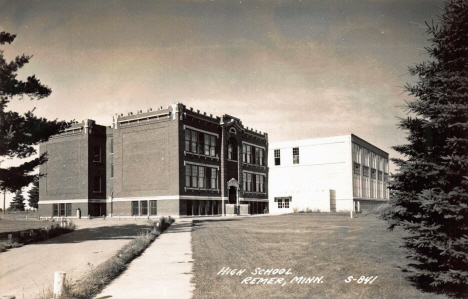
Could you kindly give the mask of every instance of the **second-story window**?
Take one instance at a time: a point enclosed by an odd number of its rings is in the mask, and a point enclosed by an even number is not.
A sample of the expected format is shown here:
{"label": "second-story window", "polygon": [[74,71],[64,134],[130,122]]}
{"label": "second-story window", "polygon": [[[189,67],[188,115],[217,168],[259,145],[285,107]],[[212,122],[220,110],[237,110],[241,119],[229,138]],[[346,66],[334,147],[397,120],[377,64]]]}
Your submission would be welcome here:
{"label": "second-story window", "polygon": [[259,149],[259,165],[262,165],[263,167],[264,163],[264,149]]}
{"label": "second-story window", "polygon": [[246,147],[246,163],[251,164],[252,162],[252,146],[248,145]]}
{"label": "second-story window", "polygon": [[243,144],[242,147],[242,157],[243,163],[246,163],[247,161],[247,148],[246,144]]}
{"label": "second-story window", "polygon": [[193,153],[197,153],[198,147],[197,149],[198,139],[198,132],[194,131],[191,131],[191,150]]}
{"label": "second-story window", "polygon": [[278,149],[276,150],[274,150],[275,165],[280,165],[281,163],[280,150]]}
{"label": "second-story window", "polygon": [[230,142],[228,145],[228,158],[229,160],[233,160],[233,146]]}
{"label": "second-story window", "polygon": [[293,148],[293,164],[299,164],[299,148]]}
{"label": "second-story window", "polygon": [[191,148],[191,131],[187,129],[185,131],[185,150],[186,152],[190,152]]}
{"label": "second-story window", "polygon": [[93,149],[93,162],[101,162],[101,147],[99,146],[94,146]]}

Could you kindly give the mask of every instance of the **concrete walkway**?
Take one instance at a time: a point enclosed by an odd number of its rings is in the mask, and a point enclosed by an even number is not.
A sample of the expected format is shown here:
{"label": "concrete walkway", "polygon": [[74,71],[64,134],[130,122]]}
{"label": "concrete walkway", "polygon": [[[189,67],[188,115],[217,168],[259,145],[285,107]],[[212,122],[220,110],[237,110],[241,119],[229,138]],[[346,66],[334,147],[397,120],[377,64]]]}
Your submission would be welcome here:
{"label": "concrete walkway", "polygon": [[187,298],[191,298],[194,287],[190,281],[192,277],[192,258],[191,239],[192,219],[178,219],[173,224],[148,247],[142,255],[130,263],[129,268],[103,290],[95,299],[114,298],[123,298],[127,299],[142,298],[175,298],[180,299]]}

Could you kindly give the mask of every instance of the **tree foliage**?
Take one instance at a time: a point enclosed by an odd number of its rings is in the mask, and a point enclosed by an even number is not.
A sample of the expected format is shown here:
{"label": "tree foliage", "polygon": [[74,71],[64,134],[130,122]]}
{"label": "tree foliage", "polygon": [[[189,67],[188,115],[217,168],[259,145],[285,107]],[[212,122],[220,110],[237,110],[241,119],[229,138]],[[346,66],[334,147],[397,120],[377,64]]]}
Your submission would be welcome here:
{"label": "tree foliage", "polygon": [[23,191],[20,190],[16,191],[15,195],[13,198],[12,202],[10,204],[10,210],[17,211],[24,211],[25,209],[25,202],[24,204],[25,199],[22,194],[22,192]]}
{"label": "tree foliage", "polygon": [[[12,111],[6,111],[7,105],[12,99],[25,97],[38,100],[51,95],[51,89],[43,84],[33,75],[28,77],[24,81],[17,78],[17,72],[29,62],[32,56],[22,55],[9,62],[4,58],[4,51],[0,49],[0,156],[7,158],[26,158],[37,154],[36,150],[34,146],[41,142],[47,141],[50,136],[56,134],[70,124],[63,121],[54,120],[50,121],[44,118],[38,117],[33,114],[34,109],[22,115]],[[32,183],[35,177],[33,173],[37,166],[46,161],[46,155],[44,154],[16,167],[0,168],[0,190],[4,192],[14,192]],[[11,44],[17,36],[4,32],[0,32],[0,45]]]}
{"label": "tree foliage", "polygon": [[406,89],[415,100],[406,103],[410,117],[400,120],[399,128],[407,132],[408,144],[395,146],[395,150],[404,155],[406,159],[392,159],[399,169],[390,183],[392,209],[382,216],[389,221],[391,230],[394,226],[400,226],[411,233],[405,241],[405,246],[410,250],[413,261],[411,272],[416,281],[428,283],[428,287],[436,287],[452,291],[466,291],[468,283],[468,2],[464,0],[448,0],[437,24],[427,24],[430,44],[426,49],[431,59],[409,68],[410,74],[417,77],[416,84],[406,84]]}
{"label": "tree foliage", "polygon": [[37,175],[34,179],[32,186],[32,187],[28,192],[29,197],[28,200],[29,206],[32,208],[38,208],[39,196],[39,179]]}

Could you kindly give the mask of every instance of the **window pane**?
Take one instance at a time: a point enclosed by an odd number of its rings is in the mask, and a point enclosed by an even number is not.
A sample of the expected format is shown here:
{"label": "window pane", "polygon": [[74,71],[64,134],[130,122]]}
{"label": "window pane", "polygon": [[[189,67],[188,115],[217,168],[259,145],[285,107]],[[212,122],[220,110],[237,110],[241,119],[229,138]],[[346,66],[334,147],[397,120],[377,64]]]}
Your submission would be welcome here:
{"label": "window pane", "polygon": [[205,172],[205,167],[201,167],[200,165],[199,170],[199,187],[201,188],[205,188],[204,184],[205,180],[204,182]]}
{"label": "window pane", "polygon": [[138,216],[139,214],[139,212],[138,201],[132,201],[132,216]]}
{"label": "window pane", "polygon": [[71,203],[67,203],[66,206],[66,216],[72,216],[72,210]]}
{"label": "window pane", "polygon": [[157,215],[157,201],[153,200],[154,201],[150,201],[150,215]]}
{"label": "window pane", "polygon": [[217,189],[217,170],[213,168],[211,170],[211,185],[212,189]]}
{"label": "window pane", "polygon": [[185,132],[185,151],[190,151],[190,137],[191,133],[190,130],[187,129]]}
{"label": "window pane", "polygon": [[59,204],[53,204],[53,216],[59,216],[58,205]]}
{"label": "window pane", "polygon": [[198,181],[197,183],[198,177],[197,178],[198,173],[198,167],[196,166],[192,166],[192,187],[198,187]]}
{"label": "window pane", "polygon": [[190,165],[186,165],[186,169],[185,167],[186,173],[186,187],[190,187],[191,175],[191,167]]}
{"label": "window pane", "polygon": [[142,201],[140,202],[141,210],[140,208],[141,212],[141,215],[148,215],[148,202],[146,201]]}

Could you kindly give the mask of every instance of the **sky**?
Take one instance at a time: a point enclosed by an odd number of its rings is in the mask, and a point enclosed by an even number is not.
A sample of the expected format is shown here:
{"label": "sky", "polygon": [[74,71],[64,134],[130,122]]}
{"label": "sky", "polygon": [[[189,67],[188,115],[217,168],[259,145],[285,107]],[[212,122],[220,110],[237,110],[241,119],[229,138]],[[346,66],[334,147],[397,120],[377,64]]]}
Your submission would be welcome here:
{"label": "sky", "polygon": [[[25,112],[34,108],[37,115],[51,119],[70,120],[94,119],[101,125],[111,125],[112,115],[165,106],[178,102],[215,116],[229,114],[240,118],[245,126],[268,133],[270,142],[354,134],[389,153],[390,157],[401,157],[390,147],[406,143],[405,133],[397,128],[398,118],[407,116],[404,108],[405,100],[412,100],[402,87],[417,80],[408,74],[408,67],[429,59],[424,48],[428,43],[424,23],[436,21],[444,3],[439,0],[386,0],[220,1],[216,0],[118,1],[8,1],[0,0],[0,30],[18,35],[15,41],[0,48],[8,60],[22,53],[33,55],[32,61],[19,72],[19,79],[34,74],[53,91],[48,98],[37,101],[15,99],[8,105],[11,110]],[[396,172],[392,162],[389,171]],[[5,161],[2,167],[15,162]]]}

